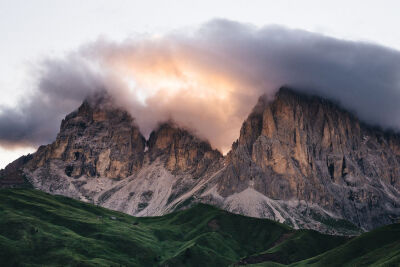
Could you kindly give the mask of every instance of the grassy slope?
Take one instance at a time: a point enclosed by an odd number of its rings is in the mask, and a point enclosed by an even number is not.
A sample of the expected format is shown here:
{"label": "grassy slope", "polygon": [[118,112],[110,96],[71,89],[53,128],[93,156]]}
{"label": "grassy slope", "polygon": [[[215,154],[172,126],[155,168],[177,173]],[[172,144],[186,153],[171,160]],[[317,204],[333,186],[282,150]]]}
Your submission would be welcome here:
{"label": "grassy slope", "polygon": [[400,224],[398,223],[383,227],[361,235],[342,245],[323,254],[296,264],[296,266],[347,266],[400,266]]}
{"label": "grassy slope", "polygon": [[[318,266],[322,267],[337,266],[394,266],[400,266],[400,224],[398,223],[383,227],[356,237],[345,243],[317,256],[299,262],[293,263],[289,266]],[[288,249],[284,243],[279,246],[272,248],[267,252],[278,251],[282,253],[288,253],[291,249],[295,249],[297,251],[293,251],[294,256],[298,254],[303,255],[307,254],[307,251],[302,251],[311,245],[303,244],[300,243]],[[273,262],[266,262],[264,263],[250,265],[255,267],[284,266]],[[309,244],[317,245],[323,243],[314,241]]]}
{"label": "grassy slope", "polygon": [[[267,249],[282,235],[290,231],[289,227],[275,222],[235,215],[204,205],[199,205],[194,208],[160,217],[146,218],[137,218],[124,214],[59,196],[53,196],[36,190],[18,189],[0,190],[0,258],[2,266],[17,263],[68,265],[127,265],[136,265],[149,266],[167,263],[178,265],[202,265],[207,258],[208,265],[227,265],[238,260],[242,257]],[[112,215],[118,220],[111,220]]]}
{"label": "grassy slope", "polygon": [[[346,238],[338,237],[334,238],[311,231],[295,231],[284,225],[268,220],[256,219],[233,214],[205,205],[199,205],[190,209],[160,217],[138,218],[60,196],[53,196],[39,191],[26,189],[5,189],[0,191],[0,266],[20,265],[27,266],[57,265],[62,266],[72,265],[87,266],[157,266],[161,265],[176,266],[226,266],[238,261],[242,258],[265,251],[269,253],[279,253],[280,257],[288,258],[290,262],[314,256],[345,242]],[[323,262],[319,256],[310,260]],[[329,255],[333,250],[322,255]],[[117,220],[110,219],[113,215]],[[282,240],[285,235],[290,237]],[[355,239],[345,244],[351,244]]]}
{"label": "grassy slope", "polygon": [[350,239],[340,236],[328,236],[315,231],[305,230],[298,230],[281,242],[280,243],[265,251],[254,255],[247,260],[248,263],[251,263],[267,261],[271,261],[284,264],[288,264],[313,257],[338,246],[349,240]]}

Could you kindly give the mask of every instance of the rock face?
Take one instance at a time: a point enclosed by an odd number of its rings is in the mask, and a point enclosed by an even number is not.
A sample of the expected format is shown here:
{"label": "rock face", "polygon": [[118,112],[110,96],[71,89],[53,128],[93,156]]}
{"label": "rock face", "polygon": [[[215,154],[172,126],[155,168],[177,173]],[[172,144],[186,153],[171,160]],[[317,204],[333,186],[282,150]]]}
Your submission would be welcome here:
{"label": "rock face", "polygon": [[23,156],[14,161],[6,166],[6,168],[2,170],[0,170],[0,188],[26,187],[26,186],[30,187],[31,186],[27,180],[26,179],[24,174],[23,173],[23,169],[25,165],[28,162],[32,159],[32,155],[26,155],[28,156]]}
{"label": "rock face", "polygon": [[282,208],[287,211],[287,204],[293,200],[318,205],[323,211],[348,220],[365,229],[370,229],[379,225],[390,223],[399,216],[400,200],[400,141],[399,136],[369,127],[361,123],[351,114],[341,109],[329,101],[316,97],[298,94],[291,90],[282,88],[272,103],[266,104],[265,99],[260,99],[257,107],[244,123],[239,140],[234,144],[232,150],[227,157],[228,165],[219,175],[218,191],[221,196],[226,197],[250,187],[264,195],[275,200],[280,200]]}
{"label": "rock face", "polygon": [[193,136],[189,131],[180,129],[171,122],[161,124],[157,130],[151,133],[148,143],[148,157],[151,162],[161,157],[164,162],[167,170],[174,174],[190,173],[195,179],[202,176],[207,170],[210,165],[221,158],[221,155],[218,151],[211,148],[210,144]]}
{"label": "rock face", "polygon": [[250,216],[274,219],[299,228],[312,228],[323,232],[355,234],[360,229],[366,230],[398,220],[400,213],[400,136],[370,127],[362,123],[353,115],[327,100],[318,97],[304,95],[283,87],[272,101],[262,97],[242,126],[239,139],[233,144],[230,152],[224,157],[206,142],[198,138],[189,131],[178,127],[170,122],[164,123],[151,133],[149,140],[145,140],[129,114],[114,105],[108,95],[97,95],[84,102],[79,109],[66,117],[55,142],[49,145],[40,147],[36,153],[13,163],[0,172],[4,186],[13,184],[11,177],[25,177],[35,187],[50,193],[66,195],[138,216],[160,215],[189,206],[195,202],[209,203],[230,211]]}
{"label": "rock face", "polygon": [[80,106],[78,110],[70,114],[62,121],[60,131],[55,142],[50,145],[40,147],[26,167],[32,171],[40,167],[48,165],[53,161],[58,160],[64,163],[64,172],[67,176],[76,178],[84,175],[90,177],[103,177],[115,179],[127,177],[138,171],[141,167],[143,162],[145,144],[146,140],[141,134],[137,126],[134,125],[132,117],[125,111],[114,107],[109,96],[104,94],[98,94],[87,100]]}

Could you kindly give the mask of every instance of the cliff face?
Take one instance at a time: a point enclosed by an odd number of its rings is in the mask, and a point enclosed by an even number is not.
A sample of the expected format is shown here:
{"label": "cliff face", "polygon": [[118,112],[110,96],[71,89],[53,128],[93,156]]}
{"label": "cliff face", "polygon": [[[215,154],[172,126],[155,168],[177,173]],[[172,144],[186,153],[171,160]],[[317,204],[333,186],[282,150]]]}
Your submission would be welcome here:
{"label": "cliff face", "polygon": [[298,200],[316,204],[323,209],[345,218],[366,229],[390,222],[399,215],[400,201],[400,140],[398,135],[386,133],[362,124],[351,114],[341,109],[329,101],[317,97],[302,95],[288,89],[281,89],[272,103],[268,104],[262,98],[257,107],[243,124],[240,137],[227,157],[228,167],[220,175],[221,180],[218,184],[218,192],[223,196],[227,196],[250,187],[268,197],[285,201]]}
{"label": "cliff face", "polygon": [[32,155],[26,155],[28,156],[23,156],[19,158],[11,163],[7,165],[5,169],[0,170],[0,188],[26,187],[30,187],[31,186],[27,180],[26,179],[24,174],[23,173],[23,169],[27,163],[28,162],[32,159]]}
{"label": "cliff face", "polygon": [[133,119],[127,112],[115,107],[111,104],[111,100],[106,94],[94,95],[91,99],[86,100],[76,111],[70,114],[62,121],[60,131],[55,142],[47,146],[41,146],[27,165],[27,169],[31,171],[49,164],[53,161],[58,160],[65,163],[64,173],[68,176],[77,178],[83,175],[91,177],[124,178],[136,172],[141,168],[144,155],[145,139],[141,134],[137,126],[134,125]]}
{"label": "cliff face", "polygon": [[151,133],[148,143],[148,157],[151,162],[160,157],[165,163],[165,168],[174,174],[183,173],[188,173],[192,174],[194,178],[198,178],[206,172],[212,163],[222,158],[222,155],[217,150],[213,150],[208,142],[199,139],[186,130],[178,128],[177,126],[170,122],[161,124],[157,130]]}
{"label": "cliff face", "polygon": [[234,212],[257,217],[264,217],[284,222],[298,228],[311,228],[326,232],[354,233],[359,230],[342,220],[347,220],[365,230],[396,221],[400,214],[400,136],[364,125],[354,116],[331,102],[318,97],[303,95],[283,87],[272,101],[262,97],[243,125],[238,139],[232,146],[232,150],[224,157],[203,140],[171,123],[164,123],[152,132],[148,141],[143,137],[129,114],[114,105],[107,95],[97,95],[84,102],[80,108],[66,117],[55,142],[49,145],[40,147],[36,153],[9,166],[0,173],[4,182],[11,172],[29,180],[34,187],[52,193],[62,194],[139,216],[159,215],[188,206],[194,202],[209,203]]}

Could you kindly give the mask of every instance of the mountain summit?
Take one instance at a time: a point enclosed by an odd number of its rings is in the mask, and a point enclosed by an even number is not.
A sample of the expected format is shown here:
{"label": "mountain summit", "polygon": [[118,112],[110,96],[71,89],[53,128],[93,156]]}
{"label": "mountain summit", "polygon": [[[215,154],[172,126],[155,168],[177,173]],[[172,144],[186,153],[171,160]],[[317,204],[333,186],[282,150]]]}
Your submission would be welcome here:
{"label": "mountain summit", "polygon": [[170,122],[163,123],[151,133],[148,141],[142,136],[132,117],[124,110],[115,106],[108,97],[99,97],[85,102],[62,121],[60,131],[55,142],[49,145],[40,147],[36,153],[19,159],[0,172],[0,185],[7,186],[23,183],[24,179],[34,187],[53,194],[60,194],[87,201],[138,216],[160,215],[201,202],[215,205],[229,211],[255,217],[269,218],[286,223],[296,228],[310,228],[329,233],[355,233],[360,229],[367,230],[399,220],[400,211],[400,136],[364,124],[353,115],[330,101],[320,97],[302,94],[288,88],[282,88],[271,102],[263,96],[243,124],[239,138],[225,157],[200,138]]}

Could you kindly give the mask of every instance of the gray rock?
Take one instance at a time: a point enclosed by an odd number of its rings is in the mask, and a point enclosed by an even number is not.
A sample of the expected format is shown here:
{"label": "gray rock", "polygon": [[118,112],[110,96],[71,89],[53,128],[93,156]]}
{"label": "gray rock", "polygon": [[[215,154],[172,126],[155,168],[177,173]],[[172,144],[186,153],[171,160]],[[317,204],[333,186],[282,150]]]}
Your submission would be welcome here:
{"label": "gray rock", "polygon": [[205,141],[198,138],[189,131],[178,127],[170,122],[161,124],[146,141],[128,113],[114,105],[109,96],[97,95],[84,102],[78,110],[68,115],[62,122],[60,131],[55,142],[49,145],[40,147],[36,153],[12,164],[0,173],[4,179],[17,172],[27,178],[34,187],[50,193],[64,195],[138,216],[154,216],[185,208],[197,202],[212,204],[232,212],[255,217],[270,218],[290,225],[296,228],[310,228],[329,233],[356,234],[360,229],[367,230],[397,221],[400,215],[400,136],[362,123],[355,116],[329,101],[318,97],[300,94],[287,88],[282,88],[273,100],[262,97],[241,128],[239,139],[233,144],[230,152],[224,157]]}

